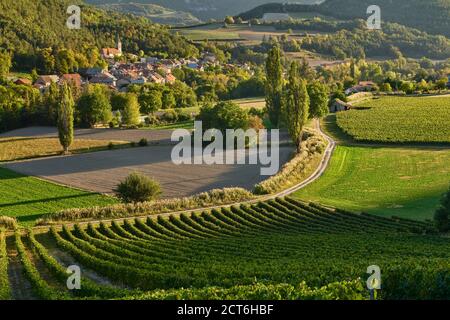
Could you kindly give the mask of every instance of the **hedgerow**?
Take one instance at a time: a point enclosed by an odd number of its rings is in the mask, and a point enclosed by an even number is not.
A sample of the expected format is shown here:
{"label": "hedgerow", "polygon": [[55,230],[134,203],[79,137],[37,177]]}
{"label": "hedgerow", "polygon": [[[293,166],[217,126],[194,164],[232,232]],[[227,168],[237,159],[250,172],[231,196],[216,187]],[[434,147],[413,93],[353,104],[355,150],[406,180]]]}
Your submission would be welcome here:
{"label": "hedgerow", "polygon": [[231,204],[232,203],[250,200],[255,197],[252,193],[244,189],[238,188],[226,188],[224,189],[217,189],[195,195],[191,197],[168,199],[132,204],[120,204],[103,207],[95,207],[83,209],[70,209],[55,213],[45,215],[42,219],[37,222],[38,225],[46,225],[55,224],[66,221],[75,221],[121,218],[148,215],[187,210],[211,206]]}
{"label": "hedgerow", "polygon": [[318,166],[322,158],[323,153],[326,148],[326,143],[322,137],[315,131],[306,131],[304,134],[304,140],[301,145],[301,153],[296,154],[294,158],[283,166],[279,173],[256,185],[253,193],[261,195],[275,193],[286,189],[299,183],[311,175]]}

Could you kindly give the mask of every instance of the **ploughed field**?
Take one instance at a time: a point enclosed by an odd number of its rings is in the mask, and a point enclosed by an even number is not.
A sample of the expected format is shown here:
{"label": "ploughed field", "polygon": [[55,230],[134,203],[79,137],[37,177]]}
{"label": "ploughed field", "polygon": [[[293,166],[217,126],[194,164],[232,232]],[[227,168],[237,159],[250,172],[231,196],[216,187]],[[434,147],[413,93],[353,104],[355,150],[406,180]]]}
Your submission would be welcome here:
{"label": "ploughed field", "polygon": [[[432,224],[403,219],[393,219],[328,209],[318,205],[306,204],[290,198],[279,198],[269,201],[201,213],[185,214],[92,225],[77,225],[35,234],[29,233],[10,235],[8,243],[8,255],[17,251],[18,257],[10,268],[24,268],[26,277],[19,281],[15,279],[11,298],[20,298],[27,282],[32,288],[31,297],[49,299],[99,298],[156,299],[269,299],[360,299],[369,297],[364,287],[367,266],[378,265],[381,269],[383,282],[382,299],[418,298],[441,299],[450,297],[450,239],[435,235]],[[80,265],[83,277],[80,291],[69,291],[65,288],[67,277],[66,269],[67,265]],[[11,282],[4,268],[0,269],[0,282]],[[5,253],[2,257],[1,266],[5,264]],[[3,295],[8,295],[8,289],[3,289]]]}
{"label": "ploughed field", "polygon": [[450,144],[450,97],[445,96],[441,97],[381,97],[381,98],[358,103],[359,108],[345,112],[341,112],[337,114],[337,125],[347,134],[357,141],[364,142],[405,143],[429,143]]}

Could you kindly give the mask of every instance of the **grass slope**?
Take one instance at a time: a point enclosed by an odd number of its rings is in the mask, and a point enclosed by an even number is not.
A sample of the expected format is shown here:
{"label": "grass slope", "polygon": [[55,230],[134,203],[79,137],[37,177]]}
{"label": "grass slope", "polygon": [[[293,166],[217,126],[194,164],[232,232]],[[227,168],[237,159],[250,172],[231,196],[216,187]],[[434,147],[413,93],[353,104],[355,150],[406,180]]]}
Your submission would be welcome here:
{"label": "grass slope", "polygon": [[428,142],[437,143],[450,143],[450,97],[384,97],[367,101],[356,104],[366,109],[351,110],[347,112],[341,112],[337,114],[337,124],[343,131],[358,141],[373,142],[416,143],[424,143]]}
{"label": "grass slope", "polygon": [[304,189],[296,193],[296,197],[304,200],[318,202],[328,205],[351,210],[363,211],[383,216],[397,216],[423,220],[431,218],[441,196],[448,187],[450,180],[450,150],[437,150],[413,148],[394,148],[374,147],[338,146],[327,170],[321,178]]}
{"label": "grass slope", "polygon": [[114,198],[104,196],[70,188],[58,185],[35,178],[21,175],[12,171],[0,167],[0,216],[4,215],[8,216],[17,217],[18,221],[23,225],[30,226],[34,224],[35,220],[39,218],[44,214],[59,211],[63,209],[102,206],[117,203]]}

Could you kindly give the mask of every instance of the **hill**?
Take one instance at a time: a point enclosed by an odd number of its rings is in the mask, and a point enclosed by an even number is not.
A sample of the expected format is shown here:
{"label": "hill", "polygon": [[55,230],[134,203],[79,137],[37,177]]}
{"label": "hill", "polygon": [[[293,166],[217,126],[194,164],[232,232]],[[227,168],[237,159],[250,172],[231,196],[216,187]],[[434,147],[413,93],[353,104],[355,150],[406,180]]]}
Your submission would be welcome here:
{"label": "hill", "polygon": [[124,13],[128,13],[144,17],[150,19],[152,22],[162,24],[180,26],[199,24],[202,22],[190,13],[189,12],[177,11],[153,4],[135,3],[112,3],[108,4],[98,5],[99,8],[106,10],[111,10]]}
{"label": "hill", "polygon": [[366,19],[368,16],[366,12],[369,5],[380,5],[382,18],[385,21],[397,23],[434,34],[442,34],[450,37],[450,0],[430,0],[426,1],[418,0],[328,0],[320,4],[311,6],[296,4],[269,3],[255,8],[239,15],[245,19],[254,18],[262,18],[265,13],[284,13],[315,12],[338,19]]}
{"label": "hill", "polygon": [[[71,54],[63,53],[76,61],[79,67],[95,64],[98,54],[92,52],[100,48],[115,46],[117,36],[121,37],[125,52],[137,53],[140,49],[147,53],[153,53],[170,54],[174,56],[189,56],[196,53],[196,49],[180,37],[171,34],[168,29],[151,23],[145,18],[138,19],[134,16],[108,12],[71,0],[1,0],[0,5],[0,48],[12,54],[15,67],[24,70],[28,70],[37,67],[39,63],[48,65],[55,64],[42,49],[49,49],[51,55],[57,58],[57,53],[65,49],[73,50]],[[82,28],[78,30],[71,30],[65,25],[69,16],[66,12],[69,5],[76,3],[82,5]]]}
{"label": "hill", "polygon": [[[129,1],[107,0],[87,0],[88,3],[95,4],[127,3],[136,3],[155,4],[178,11],[190,12],[202,20],[217,19],[222,19],[228,15],[235,15],[260,5],[266,3],[270,0],[248,0],[244,1],[240,0],[189,0],[191,1],[183,0],[139,0]],[[321,2],[321,0],[299,0],[295,2],[306,4],[311,4]],[[287,0],[271,0],[271,2],[283,3]]]}

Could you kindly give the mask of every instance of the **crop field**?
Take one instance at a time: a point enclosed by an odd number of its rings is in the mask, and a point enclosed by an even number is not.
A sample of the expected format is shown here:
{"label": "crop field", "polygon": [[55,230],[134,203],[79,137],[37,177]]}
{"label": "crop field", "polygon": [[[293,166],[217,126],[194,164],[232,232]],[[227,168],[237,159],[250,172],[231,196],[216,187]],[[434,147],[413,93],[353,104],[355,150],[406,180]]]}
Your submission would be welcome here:
{"label": "crop field", "polygon": [[384,97],[378,99],[362,102],[357,105],[364,109],[352,110],[345,112],[341,112],[337,114],[337,124],[343,131],[357,141],[366,142],[401,143],[450,143],[450,97]]}
{"label": "crop field", "polygon": [[295,196],[303,200],[319,202],[323,204],[355,211],[362,211],[383,216],[397,216],[420,220],[431,219],[441,196],[448,188],[450,180],[450,149],[395,148],[343,146],[338,146],[327,169],[322,177],[304,189],[297,192]]}
{"label": "crop field", "polygon": [[[450,239],[434,236],[434,228],[428,223],[355,214],[341,210],[332,210],[313,204],[308,205],[290,198],[280,198],[258,204],[213,210],[209,212],[128,221],[69,227],[42,233],[16,234],[8,250],[17,249],[35,298],[56,299],[84,298],[169,299],[194,298],[253,299],[309,299],[363,299],[369,297],[363,286],[367,266],[375,264],[383,269],[383,288],[382,295],[383,299],[424,298],[436,299],[449,296],[450,292],[449,276]],[[63,288],[67,279],[66,266],[75,264],[92,271],[83,273],[82,289],[71,293]]]}
{"label": "crop field", "polygon": [[116,203],[117,202],[114,198],[61,186],[32,177],[25,176],[9,170],[0,167],[0,216],[9,216],[16,217],[21,224],[27,226],[33,225],[35,220],[39,218],[46,213],[51,213],[65,209],[91,207],[97,205],[102,206]]}
{"label": "crop field", "polygon": [[296,36],[296,34],[288,33],[288,30],[276,30],[273,26],[257,25],[252,26],[244,25],[229,25],[228,27],[224,27],[222,23],[212,24],[199,26],[195,26],[188,28],[173,29],[174,32],[184,36],[193,41],[217,40],[218,41],[233,41],[239,40],[245,43],[257,43],[262,41],[264,37],[268,37],[270,36],[277,37],[284,34],[290,36]]}
{"label": "crop field", "polygon": [[[49,156],[58,155],[63,151],[58,138],[0,138],[0,161],[9,161],[26,159]],[[110,142],[103,140],[75,139],[71,147],[71,153],[80,153],[94,151],[107,150]],[[130,143],[123,141],[111,141],[116,147],[128,145]]]}

